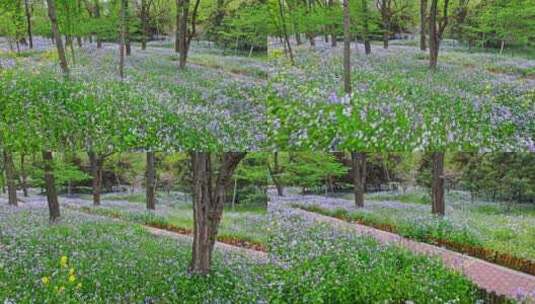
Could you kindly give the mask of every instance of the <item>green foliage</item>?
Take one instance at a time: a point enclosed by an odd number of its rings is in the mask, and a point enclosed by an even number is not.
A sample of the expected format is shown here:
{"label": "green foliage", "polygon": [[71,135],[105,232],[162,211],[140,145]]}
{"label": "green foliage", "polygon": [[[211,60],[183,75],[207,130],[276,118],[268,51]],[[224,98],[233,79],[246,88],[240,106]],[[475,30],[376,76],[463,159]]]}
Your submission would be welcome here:
{"label": "green foliage", "polygon": [[283,168],[283,172],[282,179],[285,184],[305,188],[317,187],[326,184],[330,178],[338,177],[347,173],[348,169],[339,162],[336,159],[332,154],[321,152],[301,152],[297,153],[289,152],[286,159],[281,165]]}

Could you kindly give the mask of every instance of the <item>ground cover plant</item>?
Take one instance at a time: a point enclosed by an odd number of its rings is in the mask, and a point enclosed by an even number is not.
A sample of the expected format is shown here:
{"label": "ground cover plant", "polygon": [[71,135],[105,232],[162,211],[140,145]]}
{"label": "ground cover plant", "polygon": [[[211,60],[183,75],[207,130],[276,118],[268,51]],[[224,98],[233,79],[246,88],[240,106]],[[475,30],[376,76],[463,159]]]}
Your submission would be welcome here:
{"label": "ground cover plant", "polygon": [[[323,299],[337,302],[367,300],[411,300],[416,302],[435,297],[438,302],[457,299],[462,302],[475,298],[476,289],[462,276],[447,270],[436,261],[412,255],[396,248],[382,247],[370,240],[359,238],[343,232],[334,233],[326,227],[318,226],[285,212],[271,213],[271,262],[267,263],[241,254],[215,250],[213,271],[208,277],[191,275],[187,270],[190,254],[190,243],[168,238],[152,236],[136,224],[116,221],[106,217],[65,209],[62,221],[54,225],[48,225],[44,198],[30,200],[23,208],[15,208],[1,204],[1,246],[2,266],[0,270],[1,299],[13,303],[55,301],[59,299],[71,303],[97,303],[111,301],[166,303],[178,301],[185,303],[290,303],[297,299],[313,304]],[[344,257],[343,262],[370,276],[370,280],[364,281],[341,275],[344,268],[331,268],[332,260]],[[337,289],[323,288],[314,290],[320,279],[331,281]],[[392,283],[390,296],[382,293],[384,285],[379,283],[381,278]],[[453,288],[432,288],[435,282],[446,283]],[[409,290],[401,286],[416,283],[422,288]],[[355,293],[353,289],[356,283],[366,293]],[[388,271],[388,277],[384,277],[384,270],[395,265],[396,271]],[[339,276],[340,280],[328,280],[333,276]],[[302,277],[302,273],[315,275]]]}
{"label": "ground cover plant", "polygon": [[63,221],[59,225],[48,226],[45,205],[33,209],[15,210],[2,204],[1,218],[2,266],[0,270],[0,297],[4,303],[17,303],[57,301],[69,303],[138,302],[165,303],[205,303],[220,302],[227,303],[246,302],[253,303],[261,300],[264,289],[257,282],[262,281],[262,273],[255,270],[257,261],[253,261],[244,256],[221,252],[215,254],[216,265],[212,276],[206,277],[191,276],[188,272],[188,262],[191,257],[190,244],[172,239],[152,237],[138,225],[120,223],[103,217],[93,216],[73,211],[67,211]]}
{"label": "ground cover plant", "polygon": [[369,56],[352,50],[352,86],[355,90],[350,94],[344,93],[341,85],[342,65],[342,50],[317,41],[316,47],[295,46],[294,64],[290,64],[282,54],[282,50],[275,46],[272,55],[277,70],[270,77],[273,89],[267,99],[270,143],[274,147],[331,149],[335,150],[360,149],[375,151],[408,151],[425,149],[429,147],[447,147],[451,149],[464,151],[485,149],[512,150],[529,150],[533,148],[534,80],[527,76],[535,64],[533,60],[484,54],[470,54],[446,49],[443,53],[439,67],[436,71],[429,71],[423,61],[425,56],[417,48],[395,45],[386,50],[378,49]]}
{"label": "ground cover plant", "polygon": [[[161,193],[157,197],[157,208],[154,212],[145,208],[145,194],[116,194],[104,195],[101,206],[95,207],[90,199],[73,199],[65,198],[65,203],[75,210],[123,219],[125,220],[190,234],[192,233],[194,223],[191,200],[181,200],[176,198],[184,198],[184,195],[175,193],[171,195]],[[267,210],[261,206],[241,206],[234,209],[227,205],[219,230],[218,239],[223,242],[238,243],[248,247],[264,250],[267,246],[268,235],[266,231],[267,223]],[[137,200],[132,203],[132,199]]]}
{"label": "ground cover plant", "polygon": [[[468,254],[471,247],[479,247],[494,250],[505,255],[510,255],[530,261],[535,261],[533,219],[530,212],[533,208],[520,206],[511,208],[509,213],[505,208],[495,203],[481,202],[471,203],[466,196],[454,196],[447,200],[447,215],[443,218],[437,217],[429,213],[429,203],[423,204],[417,201],[409,202],[402,202],[398,200],[396,194],[389,197],[384,195],[379,200],[375,199],[369,200],[364,208],[355,209],[349,200],[317,197],[301,198],[302,203],[295,203],[296,207],[351,221],[355,221],[384,230],[394,232],[412,239],[446,246],[456,250],[467,250]],[[533,271],[530,266],[520,262],[510,262],[507,266],[526,271]],[[426,192],[416,191],[415,197],[422,197]],[[455,248],[454,244],[468,246],[464,249],[460,246]],[[488,258],[493,259],[495,255],[490,253]],[[502,259],[496,256],[497,261]]]}

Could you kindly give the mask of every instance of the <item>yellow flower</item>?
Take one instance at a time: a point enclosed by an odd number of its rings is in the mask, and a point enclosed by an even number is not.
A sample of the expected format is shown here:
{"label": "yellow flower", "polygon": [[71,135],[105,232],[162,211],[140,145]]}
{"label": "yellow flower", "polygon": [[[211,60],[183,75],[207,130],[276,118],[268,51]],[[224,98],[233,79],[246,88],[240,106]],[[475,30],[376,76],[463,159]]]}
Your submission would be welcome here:
{"label": "yellow flower", "polygon": [[44,276],[41,280],[44,285],[46,285],[50,282],[49,278],[45,276],[45,278]]}
{"label": "yellow flower", "polygon": [[70,276],[69,274],[68,280],[71,284],[72,283],[76,281],[76,276],[72,274]]}
{"label": "yellow flower", "polygon": [[78,283],[76,287],[78,289],[82,288],[82,283]]}
{"label": "yellow flower", "polygon": [[74,268],[70,268],[69,273],[69,275],[74,275],[75,271]]}
{"label": "yellow flower", "polygon": [[66,256],[62,256],[60,259],[60,263],[61,267],[66,267],[68,263],[68,257]]}

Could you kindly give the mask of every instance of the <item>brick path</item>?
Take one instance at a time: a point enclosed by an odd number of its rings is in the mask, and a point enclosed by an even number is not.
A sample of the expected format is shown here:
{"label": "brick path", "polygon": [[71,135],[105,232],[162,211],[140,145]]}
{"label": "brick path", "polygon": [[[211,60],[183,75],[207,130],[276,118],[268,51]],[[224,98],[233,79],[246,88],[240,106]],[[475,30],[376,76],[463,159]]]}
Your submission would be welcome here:
{"label": "brick path", "polygon": [[334,226],[354,229],[358,234],[363,235],[371,236],[383,244],[396,245],[406,248],[415,253],[438,257],[442,260],[445,265],[462,273],[474,282],[477,286],[490,292],[494,292],[498,295],[502,295],[514,298],[516,298],[519,288],[526,292],[535,292],[535,276],[533,276],[465,255],[440,247],[407,239],[398,235],[362,225],[350,223],[331,217],[299,209],[294,212],[298,212],[308,217],[312,217],[317,221],[329,223]]}

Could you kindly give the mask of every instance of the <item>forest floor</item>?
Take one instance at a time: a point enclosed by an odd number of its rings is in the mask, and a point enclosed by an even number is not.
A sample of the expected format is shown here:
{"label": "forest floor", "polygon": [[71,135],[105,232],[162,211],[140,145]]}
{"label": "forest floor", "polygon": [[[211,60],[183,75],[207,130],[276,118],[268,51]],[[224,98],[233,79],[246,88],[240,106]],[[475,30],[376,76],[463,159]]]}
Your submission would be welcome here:
{"label": "forest floor", "polygon": [[[220,49],[208,41],[192,42],[187,69],[178,70],[178,56],[174,50],[172,41],[155,41],[149,43],[146,50],[142,50],[138,44],[132,44],[132,54],[125,58],[125,78],[123,82],[135,91],[139,91],[152,98],[167,111],[182,118],[193,129],[204,131],[207,137],[218,145],[230,150],[254,150],[259,148],[265,135],[265,125],[259,122],[264,121],[264,103],[263,99],[269,66],[265,54],[256,54],[250,57]],[[86,86],[105,88],[106,82],[120,82],[118,44],[106,43],[99,50],[94,43],[74,48],[74,54],[68,47],[67,56],[71,71],[71,79],[81,81]],[[55,49],[49,40],[37,39],[35,50],[22,49],[19,53],[10,51],[5,41],[0,41],[0,66],[5,68],[29,70],[44,73],[51,72],[60,75]],[[148,114],[158,109],[149,109]]]}
{"label": "forest floor", "polygon": [[[302,215],[293,208],[278,208],[270,203],[267,226],[261,227],[269,237],[269,249],[267,253],[242,249],[222,244],[215,249],[213,274],[206,278],[191,277],[186,271],[191,250],[191,239],[180,234],[145,227],[133,218],[115,218],[108,213],[98,214],[75,209],[91,202],[84,199],[71,200],[61,196],[62,218],[57,225],[49,225],[45,196],[33,194],[30,198],[24,198],[20,207],[9,207],[4,194],[0,198],[0,291],[0,300],[16,303],[55,301],[94,303],[109,301],[164,303],[176,301],[184,303],[290,303],[302,301],[313,303],[328,299],[341,303],[388,301],[398,302],[411,301],[419,303],[431,298],[441,303],[456,299],[459,303],[473,303],[477,296],[477,289],[461,275],[446,268],[437,260],[413,254],[396,246],[382,246],[368,236],[363,236],[347,229],[333,229]],[[135,210],[144,205],[134,201],[108,201],[103,197],[103,207],[90,208],[106,210],[106,205],[113,205],[120,209]],[[156,207],[161,212],[174,207],[161,204]],[[252,223],[243,229],[257,229]],[[365,274],[368,280],[359,280]],[[346,272],[349,266],[355,271]],[[333,262],[340,267],[332,268]],[[343,293],[334,292],[343,288]],[[449,288],[435,288],[440,285]]]}
{"label": "forest floor", "polygon": [[[373,44],[371,55],[365,55],[361,44],[351,44],[351,80],[353,91],[351,100],[343,93],[342,42],[333,48],[321,39],[317,39],[315,48],[306,43],[293,48],[295,65],[290,63],[278,41],[270,43],[269,55],[275,68],[269,78],[274,89],[268,105],[268,118],[271,132],[270,140],[280,145],[299,147],[315,146],[316,141],[335,150],[360,132],[367,133],[366,127],[373,129],[371,138],[363,138],[359,141],[371,141],[372,146],[381,140],[386,141],[394,135],[401,140],[407,134],[422,132],[422,139],[414,144],[418,146],[441,139],[448,144],[459,142],[476,143],[477,148],[489,147],[502,140],[501,145],[514,147],[517,151],[534,145],[532,135],[535,128],[535,59],[485,53],[474,53],[445,45],[441,49],[438,69],[433,72],[428,69],[428,53],[420,51],[418,47],[402,41],[393,41],[388,50]],[[352,130],[351,123],[355,126],[355,120],[364,125],[363,130]],[[433,129],[431,121],[438,121],[442,131]],[[351,116],[348,125],[344,125],[344,115]],[[404,124],[410,124],[411,128],[401,129]],[[514,130],[505,136],[506,130]],[[398,145],[391,149],[403,148]],[[381,145],[389,147],[386,142]]]}
{"label": "forest floor", "polygon": [[[275,208],[292,209],[293,212],[317,222],[327,223],[337,230],[353,230],[358,234],[372,237],[383,244],[403,247],[417,254],[422,254],[440,258],[445,265],[465,275],[481,288],[494,293],[516,299],[532,293],[535,298],[535,276],[527,274],[491,263],[463,254],[440,247],[408,239],[397,234],[355,223],[350,223],[344,220],[298,208],[309,203],[317,208],[332,209],[342,209],[346,210],[353,209],[352,202],[344,199],[328,198],[312,195],[305,195],[291,194],[279,197],[272,193],[269,207]],[[375,201],[366,201],[368,211],[376,209],[389,208],[400,209],[404,203],[392,201],[385,205]],[[398,218],[404,218],[404,215],[397,214]],[[409,204],[405,209],[412,209]]]}

